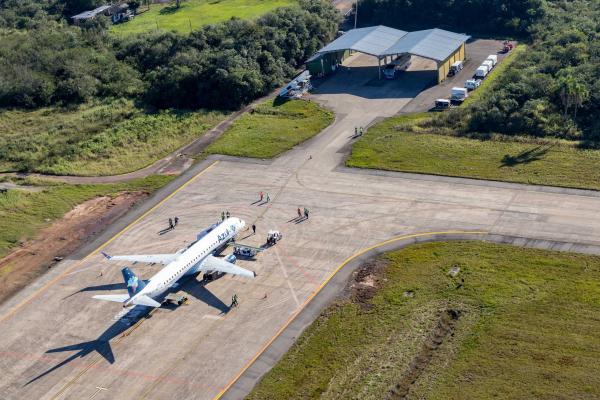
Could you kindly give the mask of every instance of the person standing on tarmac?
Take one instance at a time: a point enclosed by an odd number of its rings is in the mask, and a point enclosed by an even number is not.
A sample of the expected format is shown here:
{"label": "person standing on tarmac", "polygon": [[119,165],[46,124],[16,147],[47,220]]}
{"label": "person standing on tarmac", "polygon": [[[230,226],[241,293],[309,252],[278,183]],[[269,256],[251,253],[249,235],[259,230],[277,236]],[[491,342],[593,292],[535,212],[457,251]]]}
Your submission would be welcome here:
{"label": "person standing on tarmac", "polygon": [[254,223],[252,226],[253,233],[255,236],[256,230],[256,226]]}
{"label": "person standing on tarmac", "polygon": [[222,211],[221,216],[222,221],[226,220],[225,219],[225,212]]}

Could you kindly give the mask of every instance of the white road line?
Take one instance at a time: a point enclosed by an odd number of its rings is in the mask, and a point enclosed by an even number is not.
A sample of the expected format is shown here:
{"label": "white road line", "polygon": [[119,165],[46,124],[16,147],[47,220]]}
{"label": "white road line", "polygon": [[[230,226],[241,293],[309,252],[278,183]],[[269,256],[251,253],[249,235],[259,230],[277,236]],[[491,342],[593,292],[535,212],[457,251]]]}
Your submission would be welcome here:
{"label": "white road line", "polygon": [[223,319],[223,316],[207,314],[206,314],[201,317],[204,319],[209,319],[218,320]]}
{"label": "white road line", "polygon": [[300,303],[294,290],[289,279],[286,271],[284,267],[277,249],[275,246],[274,251],[274,252],[278,260],[281,269],[289,288],[291,292],[291,294],[295,302],[298,307],[300,306]]}

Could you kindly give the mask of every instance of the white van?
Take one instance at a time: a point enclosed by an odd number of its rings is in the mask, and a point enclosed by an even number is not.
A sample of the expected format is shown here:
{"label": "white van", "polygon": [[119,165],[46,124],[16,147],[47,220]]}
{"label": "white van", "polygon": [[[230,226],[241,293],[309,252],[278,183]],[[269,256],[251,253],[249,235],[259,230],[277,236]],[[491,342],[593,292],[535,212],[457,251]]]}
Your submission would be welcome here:
{"label": "white van", "polygon": [[482,66],[478,67],[475,73],[475,78],[482,79],[486,77],[489,71],[488,67],[484,65],[480,65]]}
{"label": "white van", "polygon": [[454,102],[457,102],[462,103],[468,96],[468,91],[466,88],[458,87],[453,87],[451,90],[451,95],[450,100]]}
{"label": "white van", "polygon": [[481,64],[486,66],[488,67],[488,71],[491,71],[493,68],[493,62],[490,60],[486,60]]}
{"label": "white van", "polygon": [[498,61],[498,56],[496,55],[490,55],[487,57],[487,61],[488,60],[492,61],[493,65],[493,66],[497,66],[496,65]]}

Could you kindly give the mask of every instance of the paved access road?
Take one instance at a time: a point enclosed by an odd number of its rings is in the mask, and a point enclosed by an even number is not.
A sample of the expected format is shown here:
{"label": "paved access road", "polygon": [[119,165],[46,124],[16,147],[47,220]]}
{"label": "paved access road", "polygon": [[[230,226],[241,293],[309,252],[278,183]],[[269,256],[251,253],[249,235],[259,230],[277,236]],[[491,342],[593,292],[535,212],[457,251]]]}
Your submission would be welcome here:
{"label": "paved access road", "polygon": [[[125,314],[119,305],[90,299],[94,293],[124,291],[119,265],[109,264],[96,252],[82,259],[76,256],[64,261],[0,308],[0,398],[5,399],[212,399],[219,395],[342,263],[355,253],[396,236],[425,232],[473,231],[584,244],[600,247],[600,199],[597,193],[401,174],[354,171],[339,167],[349,147],[354,126],[367,126],[373,120],[399,113],[415,94],[396,86],[397,96],[367,99],[357,94],[344,96],[333,84],[358,87],[365,76],[351,73],[337,76],[314,97],[336,109],[337,121],[316,137],[270,163],[225,158],[200,164],[192,172],[199,174],[104,245],[103,250],[112,253],[152,253],[173,252],[193,240],[198,231],[219,219],[224,209],[258,226],[258,234],[242,241],[252,245],[263,244],[267,229],[280,229],[284,239],[274,247],[260,254],[255,262],[241,261],[240,265],[255,270],[259,276],[253,281],[229,276],[203,286],[191,282],[183,287],[191,293],[189,305],[173,309],[158,309],[147,318]],[[179,216],[181,223],[174,231],[159,237],[158,233],[172,216]],[[157,272],[158,266],[134,265],[133,269],[144,279]],[[297,206],[309,208],[310,219],[295,224]],[[271,203],[256,205],[259,190],[270,193]],[[240,306],[230,311],[227,307],[234,293],[238,295]]]}

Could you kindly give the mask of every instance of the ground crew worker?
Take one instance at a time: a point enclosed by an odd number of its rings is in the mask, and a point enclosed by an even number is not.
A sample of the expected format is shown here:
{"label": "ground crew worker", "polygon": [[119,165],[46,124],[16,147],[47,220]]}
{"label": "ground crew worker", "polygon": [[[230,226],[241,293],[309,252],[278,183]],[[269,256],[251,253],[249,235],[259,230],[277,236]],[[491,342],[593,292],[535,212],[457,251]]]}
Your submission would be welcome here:
{"label": "ground crew worker", "polygon": [[179,218],[176,216],[174,219],[174,225],[177,226],[178,224]]}
{"label": "ground crew worker", "polygon": [[225,213],[223,211],[221,214],[222,221],[224,221],[225,217]]}
{"label": "ground crew worker", "polygon": [[234,294],[232,297],[232,299],[231,308],[239,306],[238,305],[238,303],[237,294]]}
{"label": "ground crew worker", "polygon": [[174,227],[172,218],[169,218],[169,229],[173,229]]}
{"label": "ground crew worker", "polygon": [[254,223],[252,226],[253,234],[257,233],[256,232],[256,226]]}
{"label": "ground crew worker", "polygon": [[259,193],[260,200],[262,203],[263,197],[263,193],[261,190]]}
{"label": "ground crew worker", "polygon": [[362,137],[364,130],[364,128],[362,127],[360,127],[360,134]]}
{"label": "ground crew worker", "polygon": [[304,208],[304,215],[307,220],[309,217],[309,212],[307,208]]}
{"label": "ground crew worker", "polygon": [[268,203],[270,201],[270,197],[268,192],[266,195],[266,202]]}
{"label": "ground crew worker", "polygon": [[226,213],[226,218],[229,218],[230,216],[230,214],[228,210]]}
{"label": "ground crew worker", "polygon": [[355,136],[359,135],[358,134],[358,127],[355,127]]}
{"label": "ground crew worker", "polygon": [[298,217],[299,218],[303,217],[302,216],[301,210],[299,206],[297,209]]}

